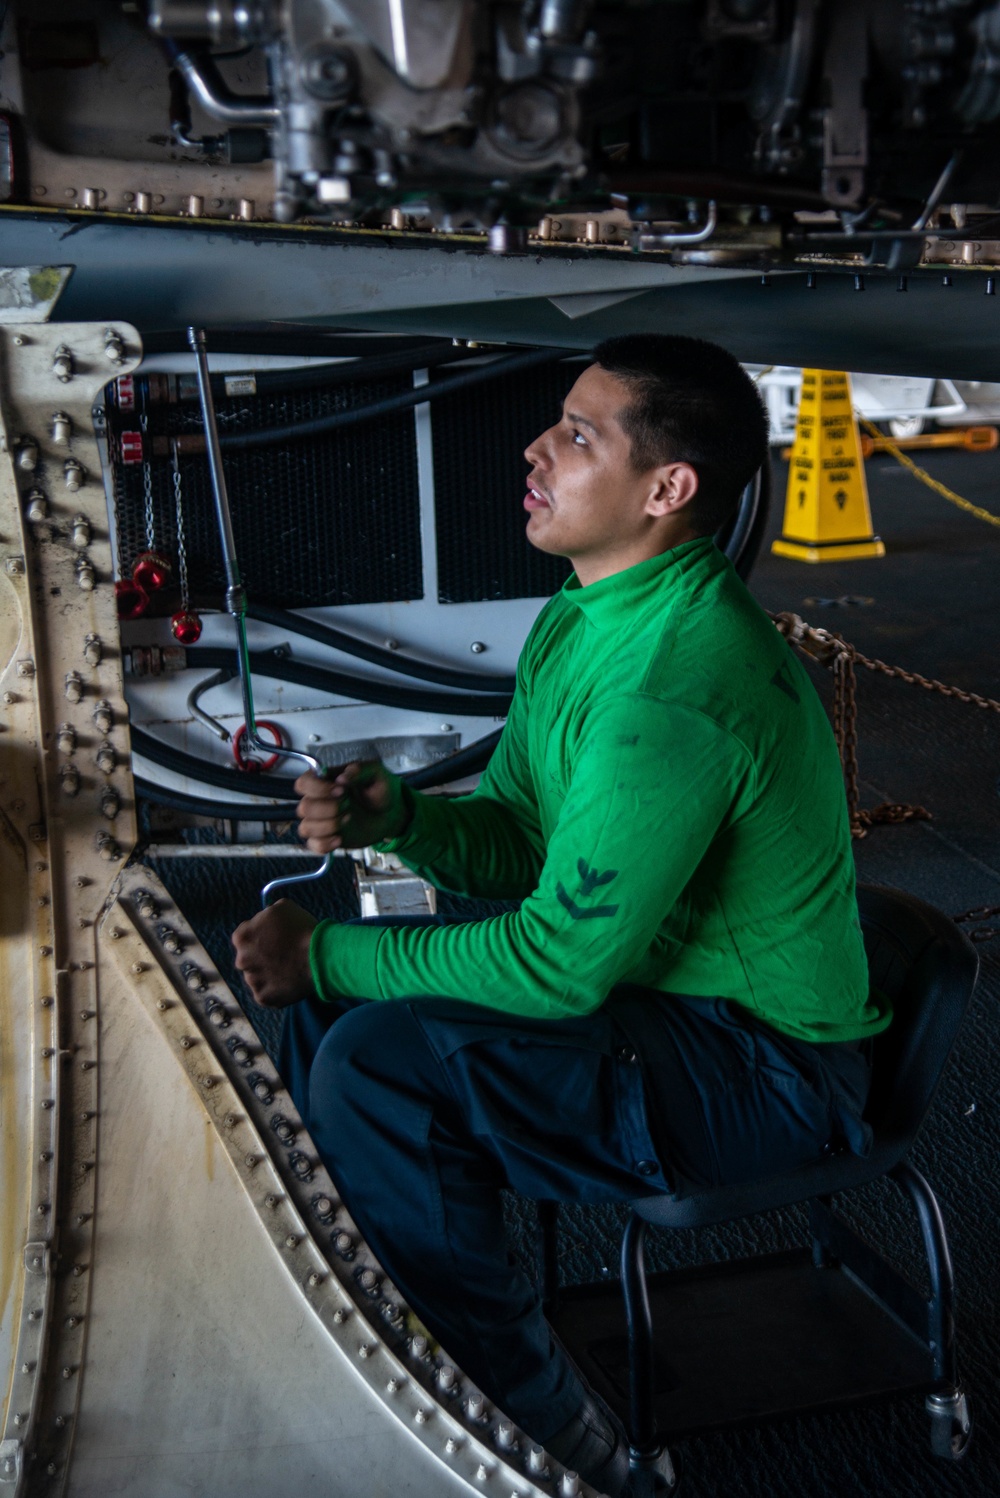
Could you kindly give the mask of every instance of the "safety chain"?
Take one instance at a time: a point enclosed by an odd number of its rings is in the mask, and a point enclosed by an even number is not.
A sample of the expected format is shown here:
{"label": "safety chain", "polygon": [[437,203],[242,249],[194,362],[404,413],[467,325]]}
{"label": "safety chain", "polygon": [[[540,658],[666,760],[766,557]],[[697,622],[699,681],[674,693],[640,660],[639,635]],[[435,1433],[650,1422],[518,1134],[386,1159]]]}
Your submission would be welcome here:
{"label": "safety chain", "polygon": [[[144,457],[143,462],[144,512],[147,549],[151,551],[155,548],[155,532],[152,483],[152,470],[150,462]],[[144,411],[140,417],[140,427],[143,434],[143,452],[146,448],[145,438],[148,426],[148,416]]]}
{"label": "safety chain", "polygon": [[182,611],[187,611],[190,606],[188,576],[188,567],[182,499],[182,485],[178,451],[175,444],[173,451],[173,484],[175,504],[175,521],[178,561],[178,576]]}
{"label": "safety chain", "polygon": [[899,803],[884,803],[872,809],[861,809],[858,776],[856,717],[856,665],[968,704],[1000,713],[1000,702],[865,656],[841,636],[825,629],[808,625],[796,613],[784,612],[770,616],[781,634],[795,647],[821,664],[832,667],[834,675],[834,728],[844,775],[852,836],[863,838],[874,824],[896,824],[913,820],[932,820],[932,815],[926,808]]}

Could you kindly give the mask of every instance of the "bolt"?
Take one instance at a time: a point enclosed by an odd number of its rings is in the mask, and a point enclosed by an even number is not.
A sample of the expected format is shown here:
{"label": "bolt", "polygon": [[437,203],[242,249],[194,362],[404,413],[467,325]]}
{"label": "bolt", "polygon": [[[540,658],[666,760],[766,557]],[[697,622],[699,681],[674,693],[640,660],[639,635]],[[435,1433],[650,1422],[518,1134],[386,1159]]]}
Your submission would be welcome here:
{"label": "bolt", "polygon": [[83,1319],[81,1316],[73,1315],[69,1315],[65,1320],[66,1328],[73,1329],[81,1323]]}
{"label": "bolt", "polygon": [[5,559],[5,569],[8,575],[13,576],[23,576],[25,573],[25,562],[23,556],[12,556]]}
{"label": "bolt", "polygon": [[153,204],[153,196],[150,192],[140,190],[134,196],[134,206],[136,212],[145,214],[151,211]]}
{"label": "bolt", "polygon": [[374,1270],[365,1267],[358,1275],[358,1283],[365,1290],[370,1292],[376,1289],[378,1285],[378,1278]]}
{"label": "bolt", "polygon": [[100,637],[90,632],[85,638],[84,649],[84,657],[87,664],[93,667],[99,665],[102,658],[102,643]]}
{"label": "bolt", "polygon": [[48,1111],[54,1108],[54,1099],[44,1099],[41,1103],[42,1110]]}
{"label": "bolt", "polygon": [[191,962],[183,965],[182,970],[182,974],[188,987],[198,991],[204,990],[205,985],[203,976],[197,966]]}
{"label": "bolt", "polygon": [[107,742],[99,748],[95,757],[95,761],[99,769],[105,774],[112,774],[117,764],[117,757],[113,745]]}
{"label": "bolt", "polygon": [[105,341],[104,352],[105,356],[112,364],[119,365],[125,361],[126,353],[126,348],[119,334],[113,328],[105,331]]}
{"label": "bolt", "polygon": [[399,647],[399,642],[393,638],[386,638],[384,642],[385,648],[391,651],[397,650]]}
{"label": "bolt", "polygon": [[161,940],[163,947],[168,953],[175,954],[181,952],[181,945],[180,940],[176,932],[168,927],[164,926],[159,929],[157,933]]}
{"label": "bolt", "polygon": [[[19,1426],[25,1423],[27,1417],[21,1413],[16,1413],[13,1417],[13,1422],[15,1426]],[[13,1470],[13,1463],[7,1463],[5,1470]]]}
{"label": "bolt", "polygon": [[429,1412],[422,1408],[418,1408],[415,1413],[414,1418],[416,1423],[421,1425],[427,1422]]}
{"label": "bolt", "polygon": [[106,699],[100,699],[93,708],[92,719],[94,725],[98,732],[106,736],[110,733],[113,725],[113,712],[110,702]]}
{"label": "bolt", "polygon": [[6,705],[13,705],[19,700],[16,694],[8,690],[3,693],[3,700]]}
{"label": "bolt", "polygon": [[140,961],[132,962],[131,969],[132,973],[137,975],[143,973],[146,969],[146,965]]}
{"label": "bolt", "polygon": [[440,725],[440,730],[443,732],[448,732],[452,731],[453,724],[446,722],[442,722]]}
{"label": "bolt", "polygon": [[78,889],[82,889],[88,887],[91,882],[91,880],[85,876],[79,876],[74,881],[75,887]]}
{"label": "bolt", "polygon": [[120,808],[120,800],[117,792],[111,787],[106,787],[102,794],[101,801],[101,813],[109,820],[115,820]]}
{"label": "bolt", "polygon": [[456,1379],[455,1369],[448,1365],[444,1365],[438,1369],[437,1376],[438,1385],[444,1390],[449,1390],[454,1387]]}
{"label": "bolt", "polygon": [[480,654],[485,652],[487,648],[485,643],[477,640],[472,642],[470,649],[473,654]]}
{"label": "bolt", "polygon": [[339,1308],[334,1311],[332,1318],[335,1324],[342,1324],[346,1321],[348,1313],[345,1309]]}
{"label": "bolt", "polygon": [[268,1209],[273,1210],[277,1208],[279,1200],[277,1196],[273,1194],[267,1194],[264,1199],[264,1204]]}
{"label": "bolt", "polygon": [[30,491],[27,497],[25,513],[29,522],[37,523],[46,519],[49,513],[49,507],[47,497],[41,489],[35,488]]}
{"label": "bolt", "polygon": [[288,1234],[285,1239],[285,1246],[290,1249],[296,1249],[300,1240],[295,1234]]}
{"label": "bolt", "polygon": [[321,1196],[314,1201],[314,1210],[317,1216],[321,1218],[332,1216],[335,1209],[333,1201],[329,1197]]}
{"label": "bolt", "polygon": [[67,383],[71,380],[74,372],[74,363],[72,354],[68,347],[61,345],[56,351],[53,361],[53,373],[60,382]]}
{"label": "bolt", "polygon": [[484,1481],[488,1479],[489,1475],[489,1470],[485,1464],[481,1463],[477,1468],[476,1477],[478,1481]]}
{"label": "bolt", "polygon": [[97,1064],[95,1060],[84,1060],[81,1064],[81,1070],[88,1071],[95,1068]]}
{"label": "bolt", "polygon": [[204,211],[204,198],[199,195],[192,194],[187,196],[186,205],[186,215],[195,218],[201,217]]}
{"label": "bolt", "polygon": [[[57,732],[57,745],[59,752],[67,756],[74,754],[77,746],[77,735],[74,727],[68,723],[62,723]],[[79,881],[77,882],[79,888]]]}
{"label": "bolt", "polygon": [[75,1370],[72,1366],[66,1365],[61,1369],[61,1375],[64,1379],[68,1379],[72,1377]]}
{"label": "bolt", "polygon": [[91,544],[92,536],[92,530],[86,515],[78,514],[71,520],[71,531],[70,535],[71,545],[81,551]]}
{"label": "bolt", "polygon": [[139,891],[135,896],[138,912],[145,919],[152,919],[158,914],[158,907],[149,892],[145,891]]}
{"label": "bolt", "polygon": [[67,458],[64,463],[64,480],[67,490],[73,493],[78,492],[85,482],[85,471],[82,465],[74,458]]}
{"label": "bolt", "polygon": [[358,1355],[360,1359],[364,1360],[368,1358],[373,1349],[366,1343],[361,1343],[358,1348]]}
{"label": "bolt", "polygon": [[445,1444],[445,1451],[449,1454],[454,1454],[459,1448],[459,1443],[454,1437],[449,1437]]}
{"label": "bolt", "polygon": [[171,1006],[166,1000],[161,999],[157,1001],[157,1010],[164,1011],[168,1010]]}
{"label": "bolt", "polygon": [[182,1049],[190,1049],[195,1043],[194,1039],[187,1035],[180,1037],[179,1043]]}
{"label": "bolt", "polygon": [[207,1090],[212,1089],[216,1084],[216,1078],[212,1076],[208,1075],[201,1078],[202,1086]]}
{"label": "bolt", "polygon": [[560,1498],[575,1498],[580,1492],[580,1478],[576,1472],[567,1470],[563,1474],[560,1486]]}
{"label": "bolt", "polygon": [[49,1163],[53,1158],[53,1151],[49,1150],[43,1150],[40,1154],[40,1161],[43,1163]]}
{"label": "bolt", "polygon": [[427,1338],[421,1334],[417,1333],[412,1337],[410,1346],[411,1354],[416,1358],[423,1358],[427,1355],[428,1347]]}
{"label": "bolt", "polygon": [[42,1317],[42,1311],[33,1309],[27,1313],[27,1320],[30,1322],[40,1321]]}
{"label": "bolt", "polygon": [[253,1154],[247,1154],[245,1157],[245,1163],[248,1168],[253,1169],[256,1167],[259,1162],[257,1156]]}
{"label": "bolt", "polygon": [[480,1420],[483,1416],[485,1403],[484,1396],[478,1391],[473,1391],[466,1401],[466,1410],[470,1418],[474,1420]]}
{"label": "bolt", "polygon": [[46,1008],[53,1008],[54,1000],[52,996],[44,996],[41,1000],[41,1007]]}
{"label": "bolt", "polygon": [[390,1394],[395,1394],[400,1389],[400,1384],[398,1380],[394,1378],[390,1378],[387,1382],[386,1387],[386,1392]]}
{"label": "bolt", "polygon": [[83,680],[76,671],[71,671],[66,674],[64,684],[64,694],[67,700],[72,703],[79,703],[83,695]]}
{"label": "bolt", "polygon": [[323,1276],[314,1270],[308,1277],[307,1282],[310,1287],[316,1288],[323,1283]]}
{"label": "bolt", "polygon": [[341,1254],[349,1252],[353,1247],[353,1240],[351,1236],[348,1232],[342,1230],[336,1234],[333,1241],[333,1245],[336,1251]]}
{"label": "bolt", "polygon": [[119,861],[122,857],[122,852],[117,842],[106,833],[100,833],[97,838],[97,847],[101,857],[107,861]]}
{"label": "bolt", "polygon": [[84,591],[93,591],[96,584],[96,575],[93,567],[88,559],[82,557],[77,560],[75,571],[77,585]]}
{"label": "bolt", "polygon": [[39,455],[39,449],[37,443],[29,437],[24,437],[18,443],[16,449],[16,458],[17,466],[24,472],[33,472],[37,466]]}

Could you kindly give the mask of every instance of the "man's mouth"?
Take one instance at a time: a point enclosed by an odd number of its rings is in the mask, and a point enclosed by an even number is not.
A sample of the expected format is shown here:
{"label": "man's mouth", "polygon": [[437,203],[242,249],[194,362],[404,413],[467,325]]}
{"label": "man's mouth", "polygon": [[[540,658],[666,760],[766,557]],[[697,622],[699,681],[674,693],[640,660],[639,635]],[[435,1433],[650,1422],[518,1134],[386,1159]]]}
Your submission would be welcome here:
{"label": "man's mouth", "polygon": [[538,486],[529,480],[524,501],[524,508],[531,511],[552,507],[548,498]]}

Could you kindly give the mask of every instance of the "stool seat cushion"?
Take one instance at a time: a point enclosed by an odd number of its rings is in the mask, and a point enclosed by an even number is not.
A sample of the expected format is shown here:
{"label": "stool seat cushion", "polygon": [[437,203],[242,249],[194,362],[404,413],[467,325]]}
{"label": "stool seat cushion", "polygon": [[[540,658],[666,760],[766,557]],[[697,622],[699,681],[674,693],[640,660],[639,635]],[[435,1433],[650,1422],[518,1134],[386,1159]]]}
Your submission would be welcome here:
{"label": "stool seat cushion", "polygon": [[890,1171],[907,1153],[928,1110],[969,1003],[978,971],[978,957],[967,937],[941,912],[915,897],[893,890],[864,885],[858,887],[858,902],[872,984],[892,999],[894,1014],[889,1028],[874,1038],[871,1089],[865,1115],[874,1132],[873,1149],[864,1159],[847,1152],[823,1155],[818,1161],[782,1174],[733,1185],[717,1187],[679,1198],[663,1195],[633,1201],[633,1211],[648,1222],[665,1227],[707,1226],[857,1187]]}

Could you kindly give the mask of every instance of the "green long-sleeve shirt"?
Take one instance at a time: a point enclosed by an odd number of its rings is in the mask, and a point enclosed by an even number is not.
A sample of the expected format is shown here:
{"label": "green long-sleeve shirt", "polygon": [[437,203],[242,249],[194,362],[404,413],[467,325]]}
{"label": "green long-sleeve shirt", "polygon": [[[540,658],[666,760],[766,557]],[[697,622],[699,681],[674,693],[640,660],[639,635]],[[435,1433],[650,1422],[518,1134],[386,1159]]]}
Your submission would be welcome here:
{"label": "green long-sleeve shirt", "polygon": [[453,997],[526,1016],[557,1018],[594,1011],[620,981],[696,996],[729,998],[781,1031],[806,1040],[841,1041],[875,1033],[887,1025],[891,1014],[876,994],[870,997],[856,902],[850,837],[837,751],[825,712],[804,670],[710,539],[702,538],[583,588],[574,576],[542,610],[522,651],[510,717],[478,790],[451,800],[407,791],[414,815],[406,834],[387,846],[434,885],[457,893],[523,900],[517,911],[465,925],[393,929],[320,922],[311,943],[313,977],[322,997]]}

